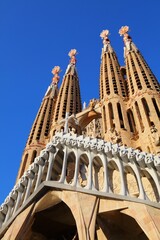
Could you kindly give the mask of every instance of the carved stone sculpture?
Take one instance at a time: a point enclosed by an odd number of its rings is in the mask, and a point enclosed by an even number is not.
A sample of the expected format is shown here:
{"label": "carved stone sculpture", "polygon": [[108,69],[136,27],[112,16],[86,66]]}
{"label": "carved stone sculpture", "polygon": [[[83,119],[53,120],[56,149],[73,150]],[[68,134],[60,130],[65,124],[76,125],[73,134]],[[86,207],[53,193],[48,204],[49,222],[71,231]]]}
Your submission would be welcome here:
{"label": "carved stone sculpture", "polygon": [[109,135],[110,141],[114,144],[118,143],[121,144],[122,144],[122,140],[120,135],[114,127],[112,127],[109,131]]}
{"label": "carved stone sculpture", "polygon": [[159,136],[157,128],[156,129],[155,125],[152,125],[150,128],[152,138],[155,145],[156,146],[160,146],[160,136]]}

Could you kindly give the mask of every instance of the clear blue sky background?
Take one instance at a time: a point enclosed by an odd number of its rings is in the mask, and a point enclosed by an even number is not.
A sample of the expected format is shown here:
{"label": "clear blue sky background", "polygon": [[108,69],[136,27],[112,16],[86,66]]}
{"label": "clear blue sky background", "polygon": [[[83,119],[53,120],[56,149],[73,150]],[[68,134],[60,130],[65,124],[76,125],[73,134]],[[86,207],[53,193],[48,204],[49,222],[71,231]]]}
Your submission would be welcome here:
{"label": "clear blue sky background", "polygon": [[14,186],[24,147],[32,124],[40,105],[41,101],[48,86],[51,82],[52,75],[51,70],[56,64],[62,68],[61,77],[62,78],[69,60],[68,53],[72,48],[76,48],[79,54],[77,56],[77,67],[79,74],[82,102],[85,101],[88,103],[90,99],[99,97],[99,71],[102,42],[99,36],[102,30],[106,29],[110,29],[110,38],[112,45],[118,56],[120,64],[124,66],[123,53],[123,42],[118,33],[119,28],[123,25],[130,25],[132,39],[141,52],[156,76],[160,79],[160,0],[136,0],[132,1],[124,0],[117,0],[113,1],[103,0],[6,0],[0,0],[0,113],[0,203],[2,203]]}

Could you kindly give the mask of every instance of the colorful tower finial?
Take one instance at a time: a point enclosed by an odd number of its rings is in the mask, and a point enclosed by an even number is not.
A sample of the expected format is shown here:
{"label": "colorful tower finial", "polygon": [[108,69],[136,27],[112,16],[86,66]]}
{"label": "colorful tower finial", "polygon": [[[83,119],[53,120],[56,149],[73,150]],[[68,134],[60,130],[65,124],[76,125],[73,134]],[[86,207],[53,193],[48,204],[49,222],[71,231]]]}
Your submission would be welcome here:
{"label": "colorful tower finial", "polygon": [[121,36],[127,33],[128,31],[129,33],[129,27],[127,26],[122,26],[120,30],[119,31],[120,36]]}
{"label": "colorful tower finial", "polygon": [[75,56],[77,55],[77,50],[75,49],[71,49],[69,53],[68,54],[69,58],[70,56],[70,61],[66,70],[66,73],[64,74],[71,74],[72,75],[77,74],[76,67],[77,66],[75,66],[77,61]]}
{"label": "colorful tower finial", "polygon": [[51,71],[54,76],[53,75],[52,81],[53,85],[57,85],[59,81],[59,77],[60,78],[58,74],[59,74],[61,70],[59,66],[55,66],[52,70],[53,71]]}
{"label": "colorful tower finial", "polygon": [[100,36],[103,40],[103,44],[105,45],[111,42],[110,41],[108,38],[109,34],[109,30],[103,30],[100,35]]}
{"label": "colorful tower finial", "polygon": [[113,52],[113,50],[110,44],[110,41],[108,37],[109,35],[109,30],[103,30],[100,35],[100,36],[103,40],[103,46],[104,44],[103,52],[101,53],[108,52]]}
{"label": "colorful tower finial", "polygon": [[130,42],[131,43],[132,42],[132,38],[130,37],[128,33],[129,31],[129,27],[127,26],[122,26],[120,30],[119,31],[120,36],[124,35],[123,36],[124,43],[127,49],[127,50],[131,50]]}
{"label": "colorful tower finial", "polygon": [[125,45],[124,52],[124,57],[126,57],[126,56],[130,51],[134,51],[137,52],[138,50],[134,43],[133,44],[132,39],[128,33],[129,31],[129,27],[127,26],[122,26],[120,30],[119,31],[120,36],[124,35],[123,36],[123,40]]}
{"label": "colorful tower finial", "polygon": [[75,49],[71,49],[69,53],[68,52],[68,56],[72,59],[70,59],[70,64],[74,64],[75,66],[77,59],[76,61],[76,57],[75,57],[77,54],[77,50]]}

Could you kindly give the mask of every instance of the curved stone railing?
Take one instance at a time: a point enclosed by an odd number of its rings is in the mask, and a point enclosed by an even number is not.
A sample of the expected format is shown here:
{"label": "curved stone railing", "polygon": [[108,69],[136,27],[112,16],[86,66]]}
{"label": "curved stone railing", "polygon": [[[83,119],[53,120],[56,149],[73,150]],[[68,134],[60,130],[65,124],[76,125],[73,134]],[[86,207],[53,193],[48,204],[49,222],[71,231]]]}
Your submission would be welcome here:
{"label": "curved stone railing", "polygon": [[[83,191],[108,197],[123,199],[131,201],[142,200],[140,201],[152,205],[152,203],[157,203],[156,207],[159,207],[160,197],[160,156],[157,156],[115,144],[98,139],[93,139],[86,137],[60,133],[56,133],[51,142],[47,144],[46,148],[40,152],[40,156],[36,157],[34,161],[23,175],[0,207],[0,227],[5,226],[9,220],[14,217],[20,207],[23,207],[28,199],[44,181],[51,181],[63,186],[71,186],[71,190]],[[154,197],[155,198],[150,197],[147,187]],[[136,192],[133,191],[136,185]]]}

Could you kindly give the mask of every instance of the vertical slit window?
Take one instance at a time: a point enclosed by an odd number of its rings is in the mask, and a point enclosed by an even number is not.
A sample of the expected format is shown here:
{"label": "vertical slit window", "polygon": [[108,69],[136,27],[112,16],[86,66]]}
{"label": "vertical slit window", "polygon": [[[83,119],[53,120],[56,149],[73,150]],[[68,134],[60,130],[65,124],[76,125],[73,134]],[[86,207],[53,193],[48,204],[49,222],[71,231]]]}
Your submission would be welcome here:
{"label": "vertical slit window", "polygon": [[139,103],[135,102],[135,106],[138,118],[140,125],[142,133],[144,131],[144,127],[141,115],[138,104]]}
{"label": "vertical slit window", "polygon": [[103,106],[103,110],[104,122],[104,130],[106,134],[107,131],[107,124],[106,115],[105,106]]}
{"label": "vertical slit window", "polygon": [[130,109],[127,111],[128,123],[129,121],[130,130],[132,133],[136,133],[136,127],[134,117],[132,111]]}
{"label": "vertical slit window", "polygon": [[117,107],[119,118],[120,123],[120,127],[124,129],[124,124],[122,112],[120,103],[117,103]]}
{"label": "vertical slit window", "polygon": [[160,118],[160,112],[156,101],[153,97],[152,100],[155,110],[157,114],[158,118]]}
{"label": "vertical slit window", "polygon": [[32,164],[37,155],[37,151],[35,149],[32,154],[31,162]]}
{"label": "vertical slit window", "polygon": [[149,124],[150,127],[151,125],[150,116],[150,112],[147,102],[145,98],[142,98],[142,102],[145,113]]}
{"label": "vertical slit window", "polygon": [[110,102],[108,105],[109,112],[109,116],[111,128],[114,126],[113,119],[114,121],[114,116],[112,104]]}

